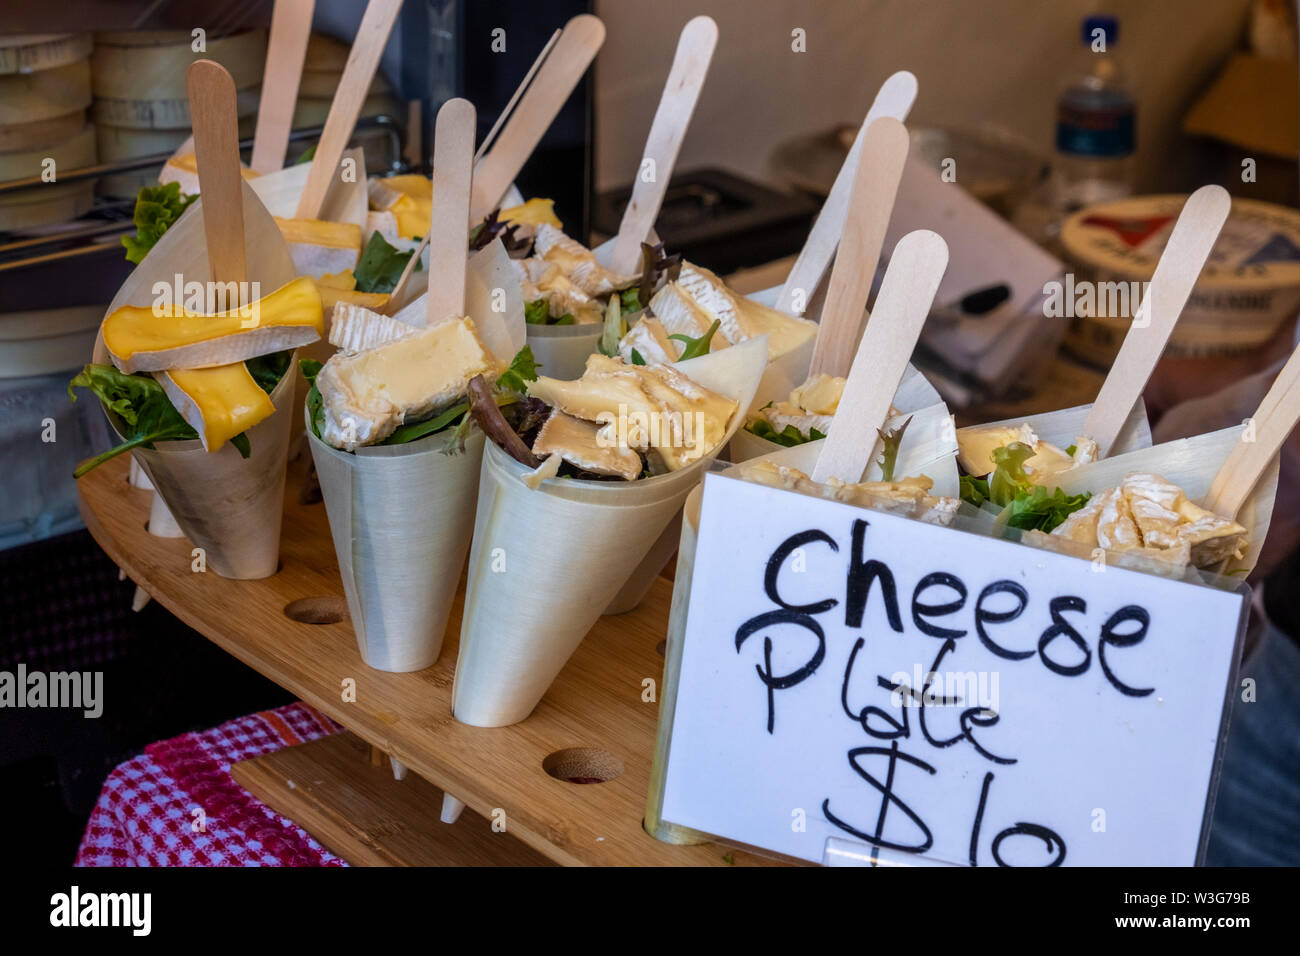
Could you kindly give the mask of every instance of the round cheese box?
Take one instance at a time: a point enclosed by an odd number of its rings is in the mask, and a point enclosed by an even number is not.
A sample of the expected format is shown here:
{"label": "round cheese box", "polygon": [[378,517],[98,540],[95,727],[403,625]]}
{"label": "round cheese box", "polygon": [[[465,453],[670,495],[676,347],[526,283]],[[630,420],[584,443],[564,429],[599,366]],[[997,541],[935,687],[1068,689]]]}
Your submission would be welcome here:
{"label": "round cheese box", "polygon": [[[1165,356],[1186,358],[1224,355],[1248,351],[1266,343],[1282,322],[1300,310],[1300,211],[1249,199],[1233,198],[1231,212],[1172,335]],[[1065,279],[1061,303],[1070,319],[1066,348],[1084,360],[1108,366],[1121,346],[1137,301],[1149,282],[1187,196],[1175,194],[1131,198],[1089,206],[1067,218],[1060,235],[1067,256],[1077,270]]]}

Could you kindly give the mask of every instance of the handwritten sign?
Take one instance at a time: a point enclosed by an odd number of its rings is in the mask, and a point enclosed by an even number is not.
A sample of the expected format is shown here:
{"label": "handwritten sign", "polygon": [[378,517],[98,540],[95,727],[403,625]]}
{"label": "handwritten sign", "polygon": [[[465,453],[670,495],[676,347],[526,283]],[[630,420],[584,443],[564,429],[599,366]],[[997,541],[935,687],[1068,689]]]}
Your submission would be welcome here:
{"label": "handwritten sign", "polygon": [[963,865],[1192,865],[1199,857],[1245,602],[1241,593],[1170,580],[710,474],[705,484],[670,739],[662,772],[662,818],[667,822],[786,855],[821,862],[828,839],[857,841],[871,850]]}

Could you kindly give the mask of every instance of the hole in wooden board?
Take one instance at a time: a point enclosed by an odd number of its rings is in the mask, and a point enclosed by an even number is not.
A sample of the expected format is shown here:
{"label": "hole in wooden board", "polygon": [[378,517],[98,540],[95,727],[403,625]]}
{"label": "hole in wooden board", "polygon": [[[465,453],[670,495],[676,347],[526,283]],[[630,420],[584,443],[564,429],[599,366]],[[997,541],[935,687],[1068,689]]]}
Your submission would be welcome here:
{"label": "hole in wooden board", "polygon": [[622,761],[606,751],[594,748],[569,748],[551,753],[542,762],[543,769],[554,778],[575,784],[604,783],[616,778],[625,770]]}
{"label": "hole in wooden board", "polygon": [[283,613],[292,620],[308,624],[327,624],[338,623],[347,617],[346,605],[343,599],[336,597],[313,597],[295,600],[284,607]]}
{"label": "hole in wooden board", "polygon": [[666,650],[666,639],[658,642],[655,648],[656,653],[661,657],[665,656]]}

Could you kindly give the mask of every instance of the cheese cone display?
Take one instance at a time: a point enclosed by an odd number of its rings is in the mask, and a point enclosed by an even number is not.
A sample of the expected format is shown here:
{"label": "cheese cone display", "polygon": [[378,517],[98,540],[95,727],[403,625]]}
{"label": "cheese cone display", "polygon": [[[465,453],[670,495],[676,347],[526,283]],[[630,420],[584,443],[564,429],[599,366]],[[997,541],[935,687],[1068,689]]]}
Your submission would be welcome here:
{"label": "cheese cone display", "polygon": [[[315,435],[308,422],[307,433],[327,512],[349,611],[363,660],[374,669],[398,672],[419,670],[434,664],[440,652],[446,625],[472,536],[485,436],[472,430],[462,449],[449,450],[448,435],[436,434],[404,444],[359,446],[353,453],[332,446]],[[466,313],[474,322],[478,338],[506,364],[525,340],[522,304],[516,299],[503,314],[493,310],[493,291],[506,254],[498,241],[471,258],[466,283]],[[341,351],[362,354],[376,343],[419,335],[426,310],[423,296],[396,317],[383,316],[337,306],[330,336]],[[382,331],[377,334],[363,330],[365,325]]]}
{"label": "cheese cone display", "polygon": [[1220,466],[1236,446],[1248,438],[1242,425],[1115,455],[1053,475],[1050,482],[1068,495],[1091,494],[1087,503],[1049,533],[1026,531],[1022,542],[1082,557],[1168,576],[1184,577],[1194,568],[1210,571],[1221,569],[1238,581],[1254,568],[1269,527],[1278,484],[1279,460],[1274,458],[1234,518],[1219,516],[1203,507]]}
{"label": "cheese cone display", "polygon": [[[453,696],[453,715],[462,722],[479,726],[504,726],[527,718],[600,614],[607,608],[673,518],[720,449],[740,425],[740,409],[747,408],[762,372],[767,346],[763,338],[673,366],[689,383],[678,383],[710,403],[730,409],[726,422],[709,422],[710,439],[690,450],[662,448],[665,459],[678,466],[655,476],[631,480],[543,477],[489,441],[484,454]],[[596,405],[618,405],[618,395],[599,394],[579,383],[539,379],[530,390],[563,410],[550,413],[565,430],[548,437],[549,418],[532,448],[561,447],[546,463],[555,467],[561,454],[617,474],[629,445],[589,443],[592,458],[610,457],[601,464],[565,443],[564,436],[583,428],[582,416],[599,414]],[[557,545],[563,549],[563,569],[539,583],[536,555],[556,553]],[[633,381],[617,360],[594,356],[591,382],[609,367],[621,382]]]}
{"label": "cheese cone display", "polygon": [[[154,448],[135,448],[133,454],[189,541],[203,552],[207,568],[227,578],[250,579],[274,575],[278,565],[284,482],[295,375],[291,365],[269,396],[257,389],[257,394],[267,401],[269,414],[245,430],[250,454],[246,460],[228,440],[216,441],[217,432],[199,427],[200,439],[153,442]],[[201,198],[159,240],[140,265],[128,277],[109,306],[106,319],[132,307],[149,311],[156,301],[155,284],[174,286],[177,278],[206,285],[211,277],[204,224],[203,202]],[[246,182],[242,187],[244,231],[249,284],[256,283],[267,293],[288,288],[295,278],[293,262],[279,229]],[[103,328],[95,346],[94,361],[102,366],[112,361]],[[110,411],[108,420],[120,437],[127,435],[123,420]],[[226,362],[237,362],[238,349],[217,359]]]}

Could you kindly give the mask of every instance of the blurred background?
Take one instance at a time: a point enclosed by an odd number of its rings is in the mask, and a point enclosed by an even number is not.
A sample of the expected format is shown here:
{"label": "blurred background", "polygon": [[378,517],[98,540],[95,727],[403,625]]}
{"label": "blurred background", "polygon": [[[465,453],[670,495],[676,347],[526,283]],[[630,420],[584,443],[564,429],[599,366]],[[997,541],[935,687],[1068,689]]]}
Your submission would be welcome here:
{"label": "blurred background", "polygon": [[[356,131],[372,176],[426,170],[432,116],[450,95],[470,97],[486,134],[551,33],[578,12],[596,12],[607,26],[605,47],[518,181],[525,195],[552,197],[569,233],[593,241],[616,231],[681,26],[698,13],[715,18],[721,38],[657,228],[669,249],[726,275],[743,292],[782,282],[882,81],[903,68],[916,75],[920,91],[907,123],[913,145],[886,247],[911,228],[936,227],[952,246],[952,263],[916,358],[965,425],[1091,402],[1127,326],[1128,313],[1052,315],[1044,308],[1044,285],[1067,278],[1147,280],[1184,196],[1199,185],[1219,182],[1235,196],[1233,216],[1146,396],[1154,420],[1205,422],[1207,399],[1230,423],[1252,393],[1232,390],[1289,354],[1300,300],[1300,217],[1297,213],[1298,75],[1293,0],[1055,0],[825,0],[814,5],[798,0],[406,0]],[[237,80],[244,137],[252,137],[272,0],[7,0],[0,14],[0,460],[0,667],[119,668],[139,699],[102,723],[40,714],[0,713],[0,804],[41,814],[47,831],[18,835],[16,853],[36,856],[70,858],[105,773],[150,741],[290,699],[153,605],[132,611],[134,591],[82,530],[71,473],[76,463],[110,444],[95,403],[67,401],[66,381],[87,359],[103,310],[131,267],[122,253],[136,195],[189,133],[182,68],[200,54],[224,63]],[[317,138],[365,4],[348,0],[318,0],[289,157],[298,156]],[[1288,551],[1293,500],[1284,487],[1278,501],[1279,555]],[[196,677],[182,692],[166,677],[181,666]],[[54,447],[36,447],[50,418],[60,437]],[[44,158],[57,158],[58,182],[41,181]],[[204,29],[206,54],[192,52],[194,28]],[[490,49],[495,29],[505,28],[505,50]]]}

